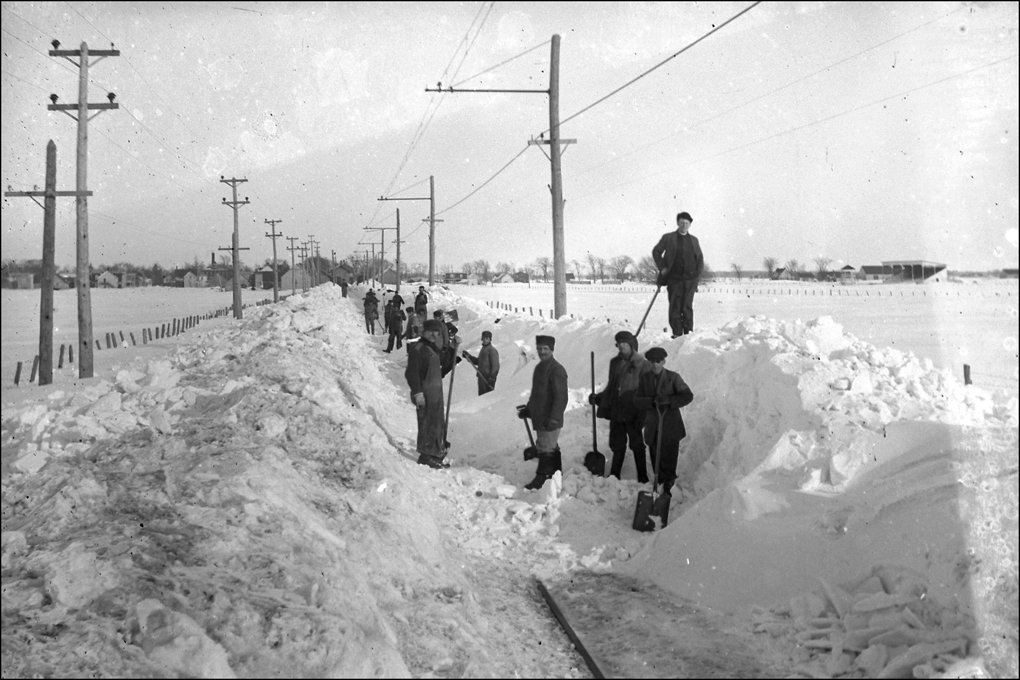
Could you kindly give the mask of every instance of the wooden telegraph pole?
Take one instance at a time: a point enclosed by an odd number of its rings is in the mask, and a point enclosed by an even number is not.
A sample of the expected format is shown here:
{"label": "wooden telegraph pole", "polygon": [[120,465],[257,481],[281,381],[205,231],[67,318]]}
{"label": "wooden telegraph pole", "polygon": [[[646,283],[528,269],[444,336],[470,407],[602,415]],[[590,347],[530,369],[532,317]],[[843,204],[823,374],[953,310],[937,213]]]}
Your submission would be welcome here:
{"label": "wooden telegraph pole", "polygon": [[[87,104],[89,58],[95,56],[97,62],[103,58],[120,55],[119,50],[112,49],[90,51],[84,40],[78,50],[59,50],[59,40],[54,40],[49,55],[66,58],[79,68],[79,94],[77,104],[57,104],[58,97],[54,94],[49,95],[53,104],[47,106],[47,110],[62,111],[77,121],[76,216],[76,279],[78,312],[79,378],[90,378],[94,375],[92,319],[91,308],[89,248],[88,235],[87,170],[87,153],[89,110],[110,110],[120,108],[114,101],[116,94],[108,93],[109,104]],[[71,110],[77,110],[77,117],[71,114]],[[71,57],[77,57],[77,63]]]}
{"label": "wooden telegraph pole", "polygon": [[240,282],[239,234],[238,211],[239,207],[249,203],[248,196],[242,201],[237,201],[237,185],[248,180],[235,178],[225,179],[222,175],[220,181],[231,186],[233,194],[233,200],[228,202],[226,198],[222,198],[222,203],[231,207],[233,211],[233,232],[232,239],[233,271],[233,310],[235,319],[243,319]]}
{"label": "wooden telegraph pole", "polygon": [[299,249],[293,244],[299,237],[286,237],[290,244],[287,248],[291,253],[291,257],[292,263],[290,271],[292,275],[292,295],[296,294],[296,282],[295,255],[295,251]]}
{"label": "wooden telegraph pole", "polygon": [[445,89],[440,85],[435,89],[426,88],[426,92],[443,92],[456,93],[473,92],[504,93],[540,93],[549,95],[549,110],[550,128],[548,141],[543,138],[529,140],[528,145],[550,145],[551,176],[550,190],[552,195],[553,246],[554,252],[554,315],[556,319],[567,314],[566,293],[566,277],[563,215],[564,201],[562,195],[561,156],[561,145],[576,143],[576,139],[561,139],[559,127],[559,75],[560,35],[553,34],[551,44],[550,81],[549,90],[511,89],[456,89],[451,86]]}
{"label": "wooden telegraph pole", "polygon": [[283,221],[282,219],[272,220],[267,220],[264,221],[272,226],[272,234],[266,234],[267,237],[272,239],[273,249],[273,262],[272,266],[274,277],[274,303],[279,301],[279,280],[277,272],[277,259],[276,238],[283,236],[282,232],[278,233],[275,230],[275,224]]}
{"label": "wooden telegraph pole", "polygon": [[[39,350],[38,348],[39,364],[38,386],[52,384],[53,326],[53,289],[55,274],[55,212],[57,196],[78,196],[78,191],[56,191],[56,146],[53,140],[49,140],[46,150],[45,191],[16,192],[8,190],[4,196],[26,196],[36,200],[36,196],[44,196],[44,217],[43,234]],[[88,196],[93,192],[85,192]],[[89,328],[91,334],[91,324]]]}
{"label": "wooden telegraph pole", "polygon": [[[382,201],[413,201],[428,200],[430,203],[430,215],[427,221],[430,223],[429,240],[429,287],[433,286],[435,282],[435,257],[436,253],[435,240],[435,225],[444,220],[436,220],[435,215],[435,201],[434,176],[430,175],[430,197],[409,197],[405,198],[397,197],[384,197],[380,196],[377,200]],[[399,245],[399,231],[398,233],[397,240]]]}

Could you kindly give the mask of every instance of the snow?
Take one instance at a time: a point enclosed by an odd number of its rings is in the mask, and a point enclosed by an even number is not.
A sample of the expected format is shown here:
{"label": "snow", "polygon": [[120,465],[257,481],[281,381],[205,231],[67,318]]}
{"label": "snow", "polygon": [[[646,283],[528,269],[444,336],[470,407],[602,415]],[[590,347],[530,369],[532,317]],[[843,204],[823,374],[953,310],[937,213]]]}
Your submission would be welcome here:
{"label": "snow", "polygon": [[[745,315],[677,339],[648,330],[640,348],[660,344],[693,391],[669,525],[647,535],[630,529],[638,490],[630,457],[621,480],[592,478],[581,462],[592,447],[608,453],[605,420],[592,441],[590,353],[595,352],[598,390],[621,322],[576,318],[557,321],[503,310],[437,286],[429,308],[457,308],[466,349],[475,353],[481,330],[491,330],[503,364],[495,392],[476,397],[474,376],[465,362],[454,372],[450,426],[452,468],[439,472],[414,464],[415,415],[403,377],[405,350],[384,354],[385,337],[365,334],[359,289],[345,300],[332,285],[246,312],[244,320],[210,320],[167,343],[96,352],[97,378],[78,381],[70,369],[57,370],[51,387],[3,387],[3,675],[85,675],[500,677],[586,677],[589,671],[545,609],[532,579],[541,578],[562,603],[591,652],[618,675],[659,677],[703,674],[708,655],[722,675],[1013,677],[1017,675],[1017,396],[961,384],[950,371],[903,349],[875,346],[846,332],[833,316],[788,320]],[[572,388],[561,443],[565,469],[536,493],[522,490],[535,468],[520,455],[528,439],[513,407],[528,399],[536,334],[552,334]],[[648,645],[648,630],[657,630],[663,644]]]}

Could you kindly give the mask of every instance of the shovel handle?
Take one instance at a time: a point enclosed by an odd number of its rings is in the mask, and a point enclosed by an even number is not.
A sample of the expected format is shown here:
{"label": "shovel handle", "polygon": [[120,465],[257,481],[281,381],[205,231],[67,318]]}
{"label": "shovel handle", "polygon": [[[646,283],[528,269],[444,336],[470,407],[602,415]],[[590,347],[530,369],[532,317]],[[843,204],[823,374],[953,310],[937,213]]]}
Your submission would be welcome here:
{"label": "shovel handle", "polygon": [[639,335],[644,325],[648,315],[662,286],[657,286],[656,290],[650,303],[635,333],[634,332],[635,338]]}
{"label": "shovel handle", "polygon": [[527,418],[524,418],[524,422],[528,436],[530,445],[535,447],[535,444]]}

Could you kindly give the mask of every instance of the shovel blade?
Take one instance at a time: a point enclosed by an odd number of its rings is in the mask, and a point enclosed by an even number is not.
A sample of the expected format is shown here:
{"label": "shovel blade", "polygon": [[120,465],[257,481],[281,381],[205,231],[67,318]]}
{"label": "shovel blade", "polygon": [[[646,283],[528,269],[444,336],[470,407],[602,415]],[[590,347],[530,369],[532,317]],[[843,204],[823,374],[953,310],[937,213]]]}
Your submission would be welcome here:
{"label": "shovel blade", "polygon": [[589,451],[585,456],[584,461],[584,465],[592,474],[592,475],[601,477],[605,475],[605,467],[606,459],[604,455],[596,450],[597,451]]}
{"label": "shovel blade", "polygon": [[632,528],[637,531],[650,532],[656,530],[656,521],[652,518],[656,517],[660,520],[659,527],[665,527],[668,520],[668,515],[670,499],[669,495],[663,494],[655,498],[651,492],[641,491],[638,494]]}

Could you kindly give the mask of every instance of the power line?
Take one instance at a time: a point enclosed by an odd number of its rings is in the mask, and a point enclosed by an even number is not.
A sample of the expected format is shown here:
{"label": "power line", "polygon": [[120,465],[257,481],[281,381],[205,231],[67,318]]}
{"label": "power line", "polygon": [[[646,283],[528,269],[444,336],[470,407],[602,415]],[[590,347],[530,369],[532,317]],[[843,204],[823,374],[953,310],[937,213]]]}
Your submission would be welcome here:
{"label": "power line", "polygon": [[451,87],[456,87],[462,84],[498,68],[510,62],[526,55],[540,48],[549,44],[552,40],[547,40],[523,52],[489,68],[453,84]]}
{"label": "power line", "polygon": [[[628,87],[639,80],[662,66],[721,29],[755,7],[762,1],[758,0],[743,10],[683,48],[621,86],[570,116],[560,122],[561,126]],[[551,130],[547,129],[541,133],[543,135]]]}
{"label": "power line", "polygon": [[1013,55],[955,74],[849,109],[840,112],[812,122],[803,124],[729,149],[656,172],[600,189],[578,197],[577,200],[601,193],[659,175],[708,160],[752,146],[842,117],[862,110],[966,75],[1017,58],[1017,53]]}
{"label": "power line", "polygon": [[515,161],[527,151],[528,147],[527,145],[493,175],[479,186],[464,197],[452,205],[436,213],[436,216],[443,214],[451,210],[465,201],[483,188],[511,165]]}
{"label": "power line", "polygon": [[841,65],[866,53],[943,19],[964,9],[964,7],[959,8],[864,49],[768,92],[695,123],[684,130],[673,132],[606,161],[592,166],[573,175],[569,179],[581,176],[596,169],[620,160],[634,153],[641,151],[657,144],[684,131],[688,131],[732,112],[738,110],[815,76],[823,72]]}

